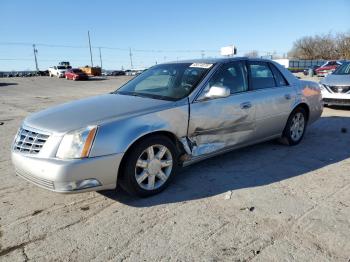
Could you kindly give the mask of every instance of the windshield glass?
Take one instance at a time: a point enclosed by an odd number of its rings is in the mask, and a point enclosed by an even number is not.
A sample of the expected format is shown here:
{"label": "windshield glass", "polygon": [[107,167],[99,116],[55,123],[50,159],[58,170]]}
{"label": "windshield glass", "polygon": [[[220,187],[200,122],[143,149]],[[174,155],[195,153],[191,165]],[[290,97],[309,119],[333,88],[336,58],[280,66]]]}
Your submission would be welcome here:
{"label": "windshield glass", "polygon": [[348,63],[345,63],[341,66],[336,69],[333,73],[333,75],[345,75],[350,74],[350,62],[346,62]]}
{"label": "windshield glass", "polygon": [[147,70],[127,83],[114,93],[125,95],[143,96],[157,99],[174,100],[179,100],[189,95],[196,86],[213,66],[213,64],[193,63],[176,63],[172,64],[167,64],[157,65]]}
{"label": "windshield glass", "polygon": [[57,69],[66,69],[66,67],[62,66],[57,66]]}

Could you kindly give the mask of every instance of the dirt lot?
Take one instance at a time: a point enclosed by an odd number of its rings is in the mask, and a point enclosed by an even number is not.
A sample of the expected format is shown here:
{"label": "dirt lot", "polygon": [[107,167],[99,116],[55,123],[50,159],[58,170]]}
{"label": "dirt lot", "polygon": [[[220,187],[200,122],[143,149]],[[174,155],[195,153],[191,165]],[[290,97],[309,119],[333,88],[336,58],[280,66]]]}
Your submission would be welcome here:
{"label": "dirt lot", "polygon": [[350,261],[350,109],[325,109],[321,120],[309,127],[303,142],[294,148],[271,142],[261,144],[216,157],[182,170],[168,189],[159,195],[145,199],[132,198],[122,191],[97,192],[68,195],[57,194],[37,187],[16,176],[10,160],[10,146],[17,129],[24,117],[31,113],[62,102],[115,90],[127,77],[122,77],[80,82],[40,77],[34,78],[0,79],[0,260],[5,261],[86,261],[90,260],[97,261],[244,261]]}

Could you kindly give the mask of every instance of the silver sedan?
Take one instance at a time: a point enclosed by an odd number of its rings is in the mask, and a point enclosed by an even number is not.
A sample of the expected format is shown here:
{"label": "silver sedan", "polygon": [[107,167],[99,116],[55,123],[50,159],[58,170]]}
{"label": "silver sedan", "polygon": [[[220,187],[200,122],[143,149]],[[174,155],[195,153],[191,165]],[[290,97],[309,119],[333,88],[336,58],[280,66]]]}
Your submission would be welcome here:
{"label": "silver sedan", "polygon": [[313,82],[299,80],[279,64],[269,60],[241,58],[227,58],[229,59],[195,60],[161,64],[152,67],[130,81],[115,92],[72,102],[54,107],[31,115],[24,120],[14,140],[12,148],[12,160],[18,175],[44,188],[58,192],[81,192],[95,190],[115,189],[119,185],[132,194],[144,197],[158,193],[166,187],[179,168],[228,151],[256,143],[277,138],[292,146],[297,144],[302,140],[307,126],[317,120],[322,112],[322,101],[319,85]]}

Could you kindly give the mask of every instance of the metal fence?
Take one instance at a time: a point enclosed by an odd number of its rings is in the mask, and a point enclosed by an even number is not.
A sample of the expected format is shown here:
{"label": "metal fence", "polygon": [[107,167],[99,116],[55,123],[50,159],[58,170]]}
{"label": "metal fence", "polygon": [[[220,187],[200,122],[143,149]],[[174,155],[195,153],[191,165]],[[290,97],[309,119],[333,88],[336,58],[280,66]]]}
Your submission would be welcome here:
{"label": "metal fence", "polygon": [[289,63],[289,68],[297,68],[304,69],[309,68],[316,65],[319,66],[323,65],[326,61],[327,60],[290,60]]}

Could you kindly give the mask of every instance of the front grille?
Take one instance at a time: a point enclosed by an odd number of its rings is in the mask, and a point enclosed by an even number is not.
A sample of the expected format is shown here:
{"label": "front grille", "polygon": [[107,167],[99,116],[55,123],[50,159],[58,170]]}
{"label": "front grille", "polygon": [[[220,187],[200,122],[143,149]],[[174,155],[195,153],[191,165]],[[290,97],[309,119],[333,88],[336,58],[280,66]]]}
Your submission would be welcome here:
{"label": "front grille", "polygon": [[350,106],[350,99],[335,99],[323,98],[323,102],[326,104],[331,105],[346,105]]}
{"label": "front grille", "polygon": [[329,88],[333,91],[331,92],[338,93],[346,93],[350,91],[350,86],[329,86]]}
{"label": "front grille", "polygon": [[53,181],[52,181],[45,179],[34,176],[28,173],[23,171],[23,170],[16,169],[16,174],[21,177],[22,177],[30,182],[31,182],[37,185],[45,188],[54,190],[54,185]]}
{"label": "front grille", "polygon": [[26,128],[20,128],[15,139],[14,145],[13,147],[14,151],[26,153],[31,154],[38,154],[43,146],[47,140],[49,136],[50,135],[39,133],[40,132],[30,130]]}

